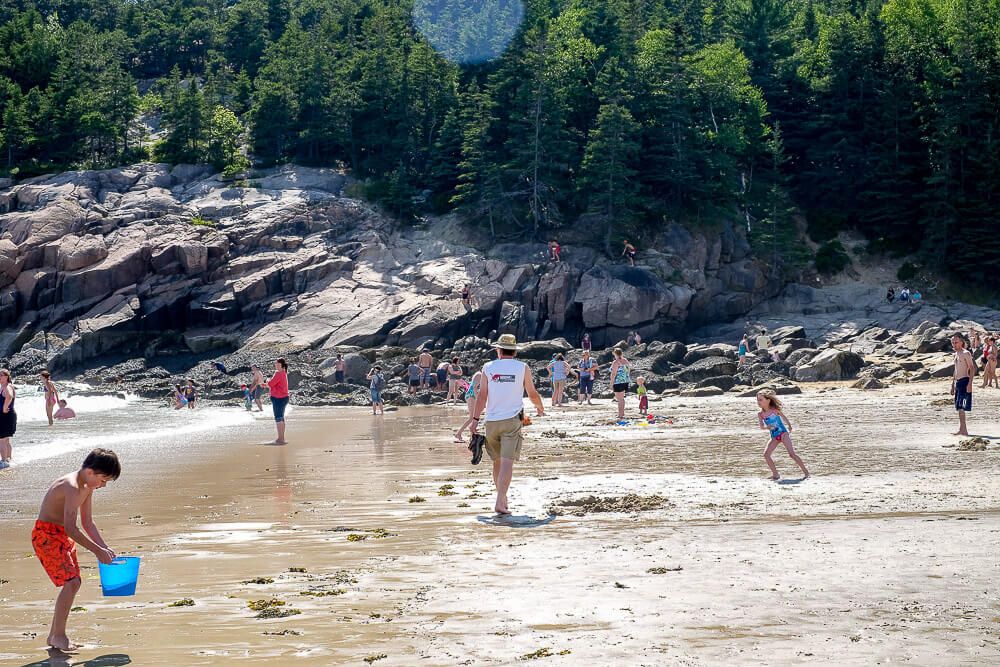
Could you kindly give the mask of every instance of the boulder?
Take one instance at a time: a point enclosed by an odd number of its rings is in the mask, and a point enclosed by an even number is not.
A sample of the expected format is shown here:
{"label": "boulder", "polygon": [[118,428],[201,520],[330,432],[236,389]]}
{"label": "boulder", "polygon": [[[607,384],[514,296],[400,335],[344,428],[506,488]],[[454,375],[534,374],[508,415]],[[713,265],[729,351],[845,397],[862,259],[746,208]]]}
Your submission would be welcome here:
{"label": "boulder", "polygon": [[361,384],[365,383],[367,375],[371,368],[371,364],[365,357],[358,353],[349,353],[344,356],[345,368],[345,377],[348,381],[352,381]]}
{"label": "boulder", "polygon": [[575,296],[575,302],[579,304],[584,326],[591,329],[609,326],[618,327],[629,327],[655,320],[661,314],[666,314],[674,301],[674,295],[656,275],[644,268],[613,265],[608,267],[594,266],[581,277]]}
{"label": "boulder", "polygon": [[685,365],[690,365],[696,362],[709,357],[723,357],[726,353],[724,349],[714,346],[699,346],[695,347],[688,347],[681,361]]}
{"label": "boulder", "polygon": [[573,348],[571,344],[563,338],[555,338],[555,339],[544,341],[535,341],[519,345],[517,356],[523,359],[545,361],[549,361],[554,354],[570,352]]}
{"label": "boulder", "polygon": [[850,379],[856,376],[857,372],[865,365],[864,359],[858,354],[852,352],[831,348],[821,352],[807,362],[797,366],[793,370],[792,377],[797,381],[804,382],[833,381]]}
{"label": "boulder", "polygon": [[954,361],[948,361],[939,364],[929,369],[930,374],[932,378],[947,378],[954,377],[955,373],[955,365]]}
{"label": "boulder", "polygon": [[698,382],[704,379],[726,375],[734,375],[737,369],[737,363],[725,357],[714,356],[702,359],[687,367],[677,374],[677,378],[684,382]]}
{"label": "boulder", "polygon": [[700,381],[696,384],[696,388],[712,387],[716,387],[724,391],[730,391],[736,384],[736,379],[730,375],[725,375],[721,376],[711,377]]}
{"label": "boulder", "polygon": [[806,339],[806,331],[804,327],[800,326],[786,326],[775,329],[769,333],[773,344],[782,344],[789,343],[793,340],[802,340]]}
{"label": "boulder", "polygon": [[793,366],[797,365],[812,358],[814,356],[820,352],[816,349],[810,348],[805,348],[803,349],[795,350],[788,354],[788,355],[785,359],[786,362]]}
{"label": "boulder", "polygon": [[87,235],[81,237],[71,234],[62,238],[58,243],[58,254],[55,266],[61,271],[74,271],[97,263],[105,259],[108,255],[108,250],[103,236]]}
{"label": "boulder", "polygon": [[874,377],[871,377],[859,380],[851,386],[854,388],[865,390],[873,390],[885,388],[887,385],[880,380]]}
{"label": "boulder", "polygon": [[765,389],[770,389],[774,391],[776,395],[797,395],[802,393],[801,387],[793,385],[773,385],[765,383],[754,387],[737,394],[737,397],[744,398],[749,398],[754,397],[761,391]]}

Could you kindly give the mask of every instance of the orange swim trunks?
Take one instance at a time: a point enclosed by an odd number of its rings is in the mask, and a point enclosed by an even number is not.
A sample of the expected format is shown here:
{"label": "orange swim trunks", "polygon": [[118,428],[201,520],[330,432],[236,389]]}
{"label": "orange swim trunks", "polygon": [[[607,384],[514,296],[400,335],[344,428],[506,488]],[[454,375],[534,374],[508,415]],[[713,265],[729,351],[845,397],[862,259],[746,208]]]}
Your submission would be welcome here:
{"label": "orange swim trunks", "polygon": [[67,534],[63,526],[48,522],[37,520],[31,536],[33,548],[47,574],[57,587],[62,587],[69,581],[80,576],[80,568],[78,562],[76,550],[76,544]]}

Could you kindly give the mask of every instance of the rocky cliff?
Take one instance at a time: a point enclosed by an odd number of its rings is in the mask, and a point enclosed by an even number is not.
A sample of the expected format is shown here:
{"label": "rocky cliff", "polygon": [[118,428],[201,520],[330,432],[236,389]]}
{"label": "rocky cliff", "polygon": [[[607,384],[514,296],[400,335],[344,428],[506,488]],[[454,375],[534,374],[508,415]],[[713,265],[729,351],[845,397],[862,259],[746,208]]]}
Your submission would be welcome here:
{"label": "rocky cliff", "polygon": [[[588,247],[565,246],[562,264],[547,263],[544,244],[503,244],[491,248],[469,228],[447,219],[404,228],[364,202],[343,195],[347,179],[337,171],[296,167],[275,169],[247,182],[225,182],[202,166],[140,164],[114,170],[71,172],[27,180],[0,191],[0,357],[28,348],[45,351],[50,369],[84,368],[103,355],[145,356],[178,353],[328,350],[340,345],[416,347],[431,340],[444,348],[463,336],[509,331],[525,339],[563,335],[573,339],[585,328],[599,345],[619,340],[625,331],[636,328],[647,336],[681,333],[693,325],[733,320],[782,289],[779,280],[751,258],[747,241],[737,226],[697,233],[671,224],[641,255],[638,267],[611,262]],[[475,296],[471,309],[457,297],[464,283],[472,283]]]}

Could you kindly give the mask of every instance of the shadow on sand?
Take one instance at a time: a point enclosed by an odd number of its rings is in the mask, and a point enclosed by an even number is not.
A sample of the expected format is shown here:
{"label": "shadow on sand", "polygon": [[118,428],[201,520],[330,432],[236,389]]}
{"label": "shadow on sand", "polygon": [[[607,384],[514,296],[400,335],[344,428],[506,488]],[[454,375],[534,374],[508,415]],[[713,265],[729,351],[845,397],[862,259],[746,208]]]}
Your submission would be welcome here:
{"label": "shadow on sand", "polygon": [[776,482],[780,485],[797,485],[805,481],[806,478],[799,478],[797,479],[782,479]]}
{"label": "shadow on sand", "polygon": [[44,660],[24,665],[23,667],[114,667],[132,664],[130,656],[123,654],[109,654],[82,661],[76,662],[76,657],[53,648],[48,648],[49,657]]}
{"label": "shadow on sand", "polygon": [[481,515],[477,516],[477,520],[481,523],[489,525],[519,528],[531,528],[543,526],[552,522],[556,517],[556,515],[549,515],[543,518],[529,516],[527,515],[506,515],[496,514],[494,515]]}

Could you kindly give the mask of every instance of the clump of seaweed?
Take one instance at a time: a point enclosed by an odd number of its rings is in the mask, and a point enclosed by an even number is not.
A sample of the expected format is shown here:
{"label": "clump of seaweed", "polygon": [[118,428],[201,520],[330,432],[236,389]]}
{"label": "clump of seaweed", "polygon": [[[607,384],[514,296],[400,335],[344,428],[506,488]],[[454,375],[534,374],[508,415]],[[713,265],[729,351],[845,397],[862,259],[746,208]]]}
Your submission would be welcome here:
{"label": "clump of seaweed", "polygon": [[279,631],[265,631],[261,634],[272,636],[298,636],[302,635],[302,632],[296,630],[288,629],[284,629]]}
{"label": "clump of seaweed", "polygon": [[352,533],[347,536],[347,541],[352,542],[357,542],[366,540],[369,536],[365,534]]}
{"label": "clump of seaweed", "polygon": [[647,569],[647,573],[654,574],[665,574],[671,572],[678,572],[683,570],[683,567],[679,566],[674,567],[655,567]]}
{"label": "clump of seaweed", "polygon": [[190,598],[184,598],[168,604],[168,607],[187,607],[195,605],[194,600]]}
{"label": "clump of seaweed", "polygon": [[302,567],[289,567],[288,571],[291,573],[305,573],[307,572],[306,568]]}
{"label": "clump of seaweed", "polygon": [[408,502],[411,503],[420,503],[427,502],[425,501],[427,500],[422,497],[418,496],[414,496],[410,498],[409,498]]}
{"label": "clump of seaweed", "polygon": [[456,488],[451,484],[445,484],[440,487],[438,494],[440,496],[452,496],[458,494],[452,489]]}
{"label": "clump of seaweed", "polygon": [[368,656],[363,659],[365,663],[370,664],[388,657],[387,654],[382,653],[380,654],[373,654]]}
{"label": "clump of seaweed", "polygon": [[272,598],[270,599],[261,599],[248,601],[247,606],[252,611],[262,611],[269,608],[273,608],[285,606],[287,602]]}
{"label": "clump of seaweed", "polygon": [[345,594],[347,590],[341,589],[331,589],[329,590],[309,590],[300,592],[300,595],[304,596],[319,597],[324,597],[339,596]]}
{"label": "clump of seaweed", "polygon": [[263,585],[270,584],[274,583],[274,579],[269,577],[258,577],[251,579],[241,582],[245,585],[254,584]]}

